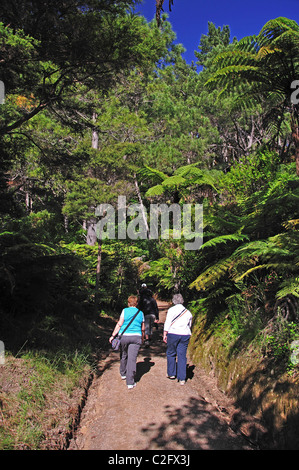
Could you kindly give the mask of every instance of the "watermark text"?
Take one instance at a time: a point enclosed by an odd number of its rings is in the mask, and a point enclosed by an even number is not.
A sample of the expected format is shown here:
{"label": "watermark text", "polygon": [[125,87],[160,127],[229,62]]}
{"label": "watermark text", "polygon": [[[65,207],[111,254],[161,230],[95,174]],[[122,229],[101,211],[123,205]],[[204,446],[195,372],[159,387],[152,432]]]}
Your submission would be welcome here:
{"label": "watermark text", "polygon": [[183,204],[182,206],[178,204],[151,204],[149,210],[140,204],[131,204],[127,207],[125,196],[118,196],[117,210],[110,204],[101,204],[96,208],[95,215],[99,219],[96,225],[97,239],[118,239],[123,240],[127,238],[132,240],[143,239],[184,239],[184,246],[186,250],[197,250],[201,247],[203,239],[203,208],[202,204]]}
{"label": "watermark text", "polygon": [[291,95],[291,103],[296,105],[299,104],[299,80],[294,80],[291,84],[291,89],[295,89],[295,90]]}

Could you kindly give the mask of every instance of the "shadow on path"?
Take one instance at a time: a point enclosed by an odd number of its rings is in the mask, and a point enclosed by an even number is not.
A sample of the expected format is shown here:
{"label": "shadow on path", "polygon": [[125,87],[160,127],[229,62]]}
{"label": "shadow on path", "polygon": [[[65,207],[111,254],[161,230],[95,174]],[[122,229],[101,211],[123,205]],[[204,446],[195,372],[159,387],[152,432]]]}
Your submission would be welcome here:
{"label": "shadow on path", "polygon": [[142,429],[142,433],[147,437],[148,445],[147,449],[157,449],[170,450],[174,449],[193,450],[247,450],[250,448],[248,444],[244,439],[232,432],[225,422],[216,415],[214,410],[203,398],[191,396],[182,407],[175,407],[170,404],[164,406],[164,414],[165,418],[162,423],[151,422]]}
{"label": "shadow on path", "polygon": [[150,371],[151,367],[155,366],[155,362],[152,362],[150,357],[145,357],[143,360],[143,362],[137,362],[136,369],[135,381],[137,382],[140,381],[141,377]]}

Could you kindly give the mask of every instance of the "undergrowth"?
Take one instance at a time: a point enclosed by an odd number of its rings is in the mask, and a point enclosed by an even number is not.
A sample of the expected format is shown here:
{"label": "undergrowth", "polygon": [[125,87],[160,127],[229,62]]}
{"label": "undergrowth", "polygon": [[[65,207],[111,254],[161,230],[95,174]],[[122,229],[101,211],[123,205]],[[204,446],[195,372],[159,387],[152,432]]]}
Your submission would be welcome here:
{"label": "undergrowth", "polygon": [[231,297],[228,302],[227,308],[214,315],[212,321],[209,317],[206,310],[205,300],[191,302],[190,307],[196,319],[195,321],[200,327],[195,328],[193,341],[195,345],[199,343],[204,347],[204,343],[213,336],[221,345],[221,349],[223,356],[229,361],[232,357],[244,354],[249,351],[254,352],[255,356],[261,360],[267,358],[277,362],[282,370],[291,373],[297,370],[298,366],[291,361],[291,346],[292,342],[299,339],[299,325],[297,322],[289,321],[284,317],[280,311],[270,318],[264,308],[258,307],[254,308],[246,299],[238,294]]}
{"label": "undergrowth", "polygon": [[[32,328],[32,321],[17,322],[15,345],[12,340],[12,336],[8,335],[5,344],[11,346],[5,353],[5,362],[0,367],[0,450],[17,450],[64,449],[76,421],[81,403],[91,378],[95,372],[98,355],[107,348],[108,336],[112,329],[113,319],[107,315],[98,314],[91,309],[74,310],[69,309],[68,315],[64,312],[63,318],[56,316],[40,318]],[[20,344],[21,336],[27,340]],[[23,335],[18,335],[23,325]]]}
{"label": "undergrowth", "polygon": [[[27,449],[39,449],[43,447],[43,443],[47,438],[51,438],[51,432],[55,435],[55,428],[63,425],[67,426],[67,413],[73,404],[73,397],[77,401],[76,391],[82,382],[86,380],[91,372],[91,365],[86,354],[79,352],[73,355],[62,352],[58,352],[51,357],[43,352],[28,352],[17,358],[7,353],[5,363],[1,367],[1,377],[0,408],[1,412],[0,427],[0,450]],[[53,442],[54,449],[58,443]]]}

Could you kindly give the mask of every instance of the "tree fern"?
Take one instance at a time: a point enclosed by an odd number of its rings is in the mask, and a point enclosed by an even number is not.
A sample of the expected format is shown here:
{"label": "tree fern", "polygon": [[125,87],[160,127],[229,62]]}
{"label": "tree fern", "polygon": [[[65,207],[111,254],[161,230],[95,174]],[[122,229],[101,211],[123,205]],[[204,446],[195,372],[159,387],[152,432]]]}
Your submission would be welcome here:
{"label": "tree fern", "polygon": [[[297,232],[293,234],[286,233],[277,235],[266,240],[257,240],[244,244],[233,251],[230,256],[217,262],[205,270],[189,287],[199,290],[204,290],[211,287],[229,275],[232,282],[237,283],[257,270],[274,270],[281,274],[285,273],[298,272],[299,260],[299,235]],[[219,244],[229,241],[241,241],[249,237],[238,233],[213,238],[202,245],[201,249],[208,247],[214,247]]]}
{"label": "tree fern", "polygon": [[150,198],[158,196],[161,196],[165,191],[165,187],[162,187],[164,186],[160,184],[152,187],[146,192],[146,197]]}
{"label": "tree fern", "polygon": [[137,174],[143,179],[149,180],[153,182],[154,183],[160,183],[165,180],[166,180],[168,176],[166,174],[159,170],[153,168],[146,165],[143,166],[143,167],[139,169]]}
{"label": "tree fern", "polygon": [[282,283],[280,288],[276,295],[277,299],[282,299],[287,296],[292,295],[298,298],[299,298],[299,277],[294,277],[292,278],[287,280]]}
{"label": "tree fern", "polygon": [[233,267],[234,261],[232,257],[228,257],[220,260],[207,269],[201,274],[191,283],[190,288],[195,288],[200,291],[203,291],[214,286],[220,279],[227,275],[228,271]]}
{"label": "tree fern", "polygon": [[239,242],[249,238],[246,234],[236,233],[235,234],[231,234],[219,236],[211,239],[206,242],[201,246],[201,250],[202,250],[209,247],[213,247],[220,244],[226,243],[231,241],[235,241]]}
{"label": "tree fern", "polygon": [[190,188],[193,186],[208,187],[217,192],[217,183],[219,178],[220,172],[216,170],[204,170],[197,168],[198,163],[196,164],[187,165],[177,169],[172,176],[168,176],[163,173],[146,166],[145,169],[140,172],[143,176],[147,175],[149,179],[154,179],[159,183],[150,188],[146,193],[146,197],[151,197],[163,195],[163,192],[186,188]]}
{"label": "tree fern", "polygon": [[[291,103],[291,83],[299,77],[299,27],[296,22],[285,18],[278,18],[268,22],[262,29],[259,35],[245,38],[235,45],[231,50],[219,55],[214,62],[218,68],[212,77],[206,82],[206,86],[222,87],[221,93],[225,92],[238,91],[236,100],[243,103],[250,103],[254,100],[258,100],[262,98],[273,107],[279,107],[281,114],[290,113],[290,122],[292,129],[292,136],[296,157],[296,171],[299,176],[299,105]],[[241,89],[245,93],[240,93]]]}
{"label": "tree fern", "polygon": [[181,186],[186,184],[186,179],[184,178],[180,175],[174,175],[165,179],[162,183],[162,187],[163,187],[166,189],[175,189]]}

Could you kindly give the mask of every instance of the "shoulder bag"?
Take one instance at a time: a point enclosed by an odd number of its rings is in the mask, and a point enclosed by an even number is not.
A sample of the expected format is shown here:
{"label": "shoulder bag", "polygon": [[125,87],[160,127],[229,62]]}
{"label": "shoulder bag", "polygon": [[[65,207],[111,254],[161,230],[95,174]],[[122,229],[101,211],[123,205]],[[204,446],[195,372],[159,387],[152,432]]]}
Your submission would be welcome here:
{"label": "shoulder bag", "polygon": [[176,320],[180,318],[182,315],[183,317],[183,314],[187,312],[187,308],[184,308],[179,315],[176,316],[172,321],[169,327],[170,330],[170,328]]}
{"label": "shoulder bag", "polygon": [[140,310],[139,308],[138,310],[121,334],[121,335],[118,334],[112,341],[111,343],[112,349],[117,350],[119,349],[120,345],[121,338],[124,333],[134,320],[137,316]]}

